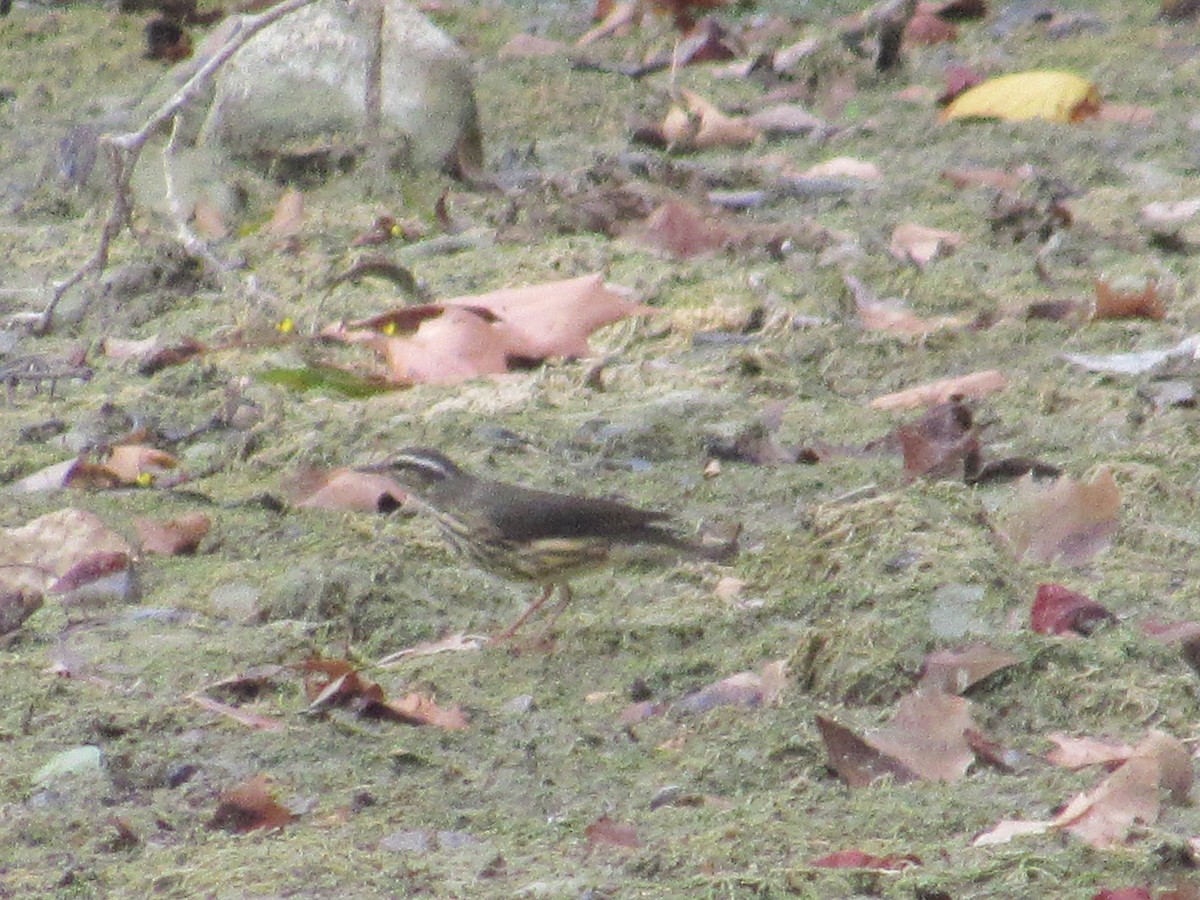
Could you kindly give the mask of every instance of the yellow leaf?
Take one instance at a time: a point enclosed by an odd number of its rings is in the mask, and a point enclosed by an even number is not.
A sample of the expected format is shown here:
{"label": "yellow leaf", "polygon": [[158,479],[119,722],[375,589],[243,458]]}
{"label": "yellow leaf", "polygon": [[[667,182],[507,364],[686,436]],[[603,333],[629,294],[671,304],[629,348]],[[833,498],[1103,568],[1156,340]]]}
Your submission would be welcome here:
{"label": "yellow leaf", "polygon": [[968,118],[997,118],[1010,121],[1020,121],[1035,118],[1058,122],[1076,122],[1095,114],[1099,104],[1098,90],[1092,82],[1068,72],[1054,71],[1034,71],[1012,74],[990,79],[962,93],[942,111],[941,121]]}

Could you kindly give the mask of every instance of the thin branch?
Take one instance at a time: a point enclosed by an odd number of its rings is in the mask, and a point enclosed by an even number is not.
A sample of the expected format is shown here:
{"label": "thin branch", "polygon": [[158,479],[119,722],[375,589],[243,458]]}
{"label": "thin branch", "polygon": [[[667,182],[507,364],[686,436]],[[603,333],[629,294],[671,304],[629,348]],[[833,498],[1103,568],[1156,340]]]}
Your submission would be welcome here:
{"label": "thin branch", "polygon": [[[176,119],[180,112],[202,92],[219,69],[259,31],[281,18],[314,2],[314,0],[286,0],[263,13],[234,20],[226,43],[197,69],[178,90],[167,100],[135,131],[119,134],[102,134],[98,142],[110,155],[113,167],[113,197],[111,209],[102,227],[96,251],[76,272],[55,287],[49,302],[41,313],[14,316],[9,322],[27,324],[33,334],[44,335],[51,330],[55,310],[65,295],[89,276],[98,276],[107,266],[111,242],[129,224],[132,210],[130,181],[141,152],[148,140],[167,123]],[[199,253],[185,238],[183,242],[188,251],[209,261],[212,257],[206,247]],[[196,245],[204,246],[193,234]],[[180,217],[173,211],[177,223]]]}

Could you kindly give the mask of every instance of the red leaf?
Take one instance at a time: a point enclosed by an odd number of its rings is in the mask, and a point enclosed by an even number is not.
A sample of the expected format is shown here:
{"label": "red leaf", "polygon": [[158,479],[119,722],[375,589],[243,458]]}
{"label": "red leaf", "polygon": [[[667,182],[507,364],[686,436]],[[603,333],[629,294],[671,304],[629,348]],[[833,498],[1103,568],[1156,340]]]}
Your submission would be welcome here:
{"label": "red leaf", "polygon": [[1116,617],[1108,610],[1085,595],[1071,590],[1059,584],[1040,584],[1031,611],[1030,626],[1036,633],[1060,636],[1070,634],[1089,636],[1103,621],[1116,621]]}

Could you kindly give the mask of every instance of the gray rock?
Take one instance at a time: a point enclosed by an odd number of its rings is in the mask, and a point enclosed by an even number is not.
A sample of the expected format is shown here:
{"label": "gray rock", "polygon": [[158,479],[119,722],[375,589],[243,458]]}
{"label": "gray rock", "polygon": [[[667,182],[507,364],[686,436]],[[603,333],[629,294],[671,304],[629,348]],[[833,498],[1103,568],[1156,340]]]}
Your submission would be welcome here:
{"label": "gray rock", "polygon": [[[355,157],[364,129],[373,10],[379,1],[383,10],[381,53],[381,130],[391,150],[390,159],[423,168],[481,162],[480,138],[469,59],[450,37],[404,0],[319,0],[280,19],[258,33],[217,71],[214,88],[181,122],[183,140],[205,146],[218,146],[235,157],[269,163],[281,153],[299,153],[335,146]],[[175,69],[142,107],[152,110],[225,43],[237,17],[226,21],[203,42],[193,58]]]}

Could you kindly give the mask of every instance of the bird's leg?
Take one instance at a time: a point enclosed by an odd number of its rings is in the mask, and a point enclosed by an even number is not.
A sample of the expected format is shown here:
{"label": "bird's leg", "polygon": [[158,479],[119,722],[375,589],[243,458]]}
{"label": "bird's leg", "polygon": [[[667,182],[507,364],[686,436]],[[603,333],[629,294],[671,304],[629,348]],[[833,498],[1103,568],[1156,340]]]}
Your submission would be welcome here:
{"label": "bird's leg", "polygon": [[515,635],[521,628],[549,599],[553,592],[555,584],[551,582],[545,586],[541,595],[531,603],[527,607],[517,619],[507,628],[492,640],[498,641],[507,640]]}
{"label": "bird's leg", "polygon": [[549,614],[549,620],[544,630],[544,634],[548,634],[559,617],[569,604],[572,599],[572,593],[569,584],[565,581],[560,583],[560,600],[551,610]]}

